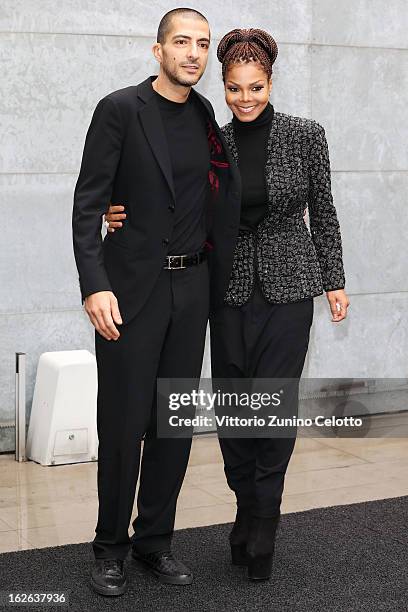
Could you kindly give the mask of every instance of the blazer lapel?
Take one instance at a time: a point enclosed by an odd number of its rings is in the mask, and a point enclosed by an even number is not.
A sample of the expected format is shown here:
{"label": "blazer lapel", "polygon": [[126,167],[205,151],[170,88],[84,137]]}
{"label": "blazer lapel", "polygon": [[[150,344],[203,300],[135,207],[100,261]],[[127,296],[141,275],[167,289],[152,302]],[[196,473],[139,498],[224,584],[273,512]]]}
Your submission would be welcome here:
{"label": "blazer lapel", "polygon": [[146,104],[139,112],[140,120],[147,139],[151,147],[155,157],[165,177],[174,200],[175,200],[175,192],[172,169],[171,161],[164,128],[158,105],[154,96],[154,91],[150,85],[151,95],[147,88],[149,79],[144,82],[140,97],[145,100]]}
{"label": "blazer lapel", "polygon": [[230,122],[223,128],[224,132],[224,138],[228,146],[229,151],[237,166],[239,165],[239,159],[238,152],[235,140],[234,131],[232,123]]}

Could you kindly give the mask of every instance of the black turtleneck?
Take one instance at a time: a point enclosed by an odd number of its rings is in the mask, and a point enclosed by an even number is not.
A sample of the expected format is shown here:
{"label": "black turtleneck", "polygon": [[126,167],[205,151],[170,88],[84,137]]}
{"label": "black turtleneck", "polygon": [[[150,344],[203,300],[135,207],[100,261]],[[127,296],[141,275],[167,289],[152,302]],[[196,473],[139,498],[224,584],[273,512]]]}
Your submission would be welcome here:
{"label": "black turtleneck", "polygon": [[238,154],[239,165],[242,181],[241,224],[242,228],[254,228],[267,212],[267,203],[268,199],[266,186],[265,171],[267,141],[270,133],[271,125],[274,115],[274,108],[270,102],[255,120],[244,123],[233,116],[232,122]]}

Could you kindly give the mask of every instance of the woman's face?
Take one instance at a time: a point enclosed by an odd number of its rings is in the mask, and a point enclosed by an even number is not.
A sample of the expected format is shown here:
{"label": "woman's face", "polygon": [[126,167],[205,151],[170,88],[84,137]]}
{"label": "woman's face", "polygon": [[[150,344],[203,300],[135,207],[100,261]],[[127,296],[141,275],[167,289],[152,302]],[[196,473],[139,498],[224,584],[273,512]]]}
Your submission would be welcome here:
{"label": "woman's face", "polygon": [[241,121],[250,122],[258,117],[268,104],[270,94],[272,87],[272,78],[269,79],[262,65],[259,62],[252,61],[244,63],[239,63],[231,64],[228,68],[225,75],[225,98],[227,104],[235,116]]}

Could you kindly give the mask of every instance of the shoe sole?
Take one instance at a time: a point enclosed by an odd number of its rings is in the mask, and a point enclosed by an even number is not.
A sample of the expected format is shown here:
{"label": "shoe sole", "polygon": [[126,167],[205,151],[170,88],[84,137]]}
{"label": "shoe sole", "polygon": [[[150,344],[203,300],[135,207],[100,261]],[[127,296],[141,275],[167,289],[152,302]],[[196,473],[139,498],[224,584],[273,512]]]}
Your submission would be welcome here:
{"label": "shoe sole", "polygon": [[270,580],[271,576],[270,575],[268,576],[258,576],[260,577],[252,576],[248,576],[248,578],[250,581],[259,582]]}
{"label": "shoe sole", "polygon": [[132,559],[140,563],[154,575],[160,582],[165,584],[182,585],[190,585],[193,581],[193,576],[179,577],[166,576],[156,570],[150,565],[141,558],[136,555],[132,552]]}
{"label": "shoe sole", "polygon": [[101,586],[96,583],[91,578],[90,582],[91,586],[95,592],[101,595],[109,597],[114,597],[122,595],[125,593],[127,586],[127,582],[120,587],[115,587],[115,589],[109,589],[111,588]]}

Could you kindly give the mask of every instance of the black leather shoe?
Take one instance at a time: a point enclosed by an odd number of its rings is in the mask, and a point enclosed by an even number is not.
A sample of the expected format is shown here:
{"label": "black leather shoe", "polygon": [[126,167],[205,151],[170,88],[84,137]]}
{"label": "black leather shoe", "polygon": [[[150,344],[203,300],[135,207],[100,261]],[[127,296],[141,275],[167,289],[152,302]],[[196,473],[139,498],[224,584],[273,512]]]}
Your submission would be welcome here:
{"label": "black leather shoe", "polygon": [[124,594],[127,584],[126,575],[124,569],[124,561],[117,559],[96,559],[91,574],[91,586],[97,593],[106,596],[118,596]]}
{"label": "black leather shoe", "polygon": [[170,551],[161,551],[149,553],[141,553],[132,548],[132,558],[141,562],[157,577],[160,582],[168,584],[184,585],[191,584],[193,580],[193,574],[182,562],[176,559]]}

